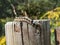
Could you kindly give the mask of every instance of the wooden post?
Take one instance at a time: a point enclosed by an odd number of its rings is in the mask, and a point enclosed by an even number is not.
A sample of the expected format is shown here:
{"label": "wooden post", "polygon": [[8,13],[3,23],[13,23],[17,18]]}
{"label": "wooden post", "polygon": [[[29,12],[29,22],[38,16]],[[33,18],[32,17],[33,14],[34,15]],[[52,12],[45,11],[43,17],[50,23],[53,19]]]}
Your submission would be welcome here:
{"label": "wooden post", "polygon": [[6,44],[9,45],[50,45],[50,29],[49,20],[33,20],[34,24],[36,21],[36,24],[34,25],[32,25],[26,22],[22,22],[24,21],[21,22],[17,21],[19,22],[13,21],[15,22],[8,22],[5,24],[5,28],[6,40]]}
{"label": "wooden post", "polygon": [[[41,33],[36,32],[36,34],[37,38],[36,36],[38,45],[51,45],[50,40],[50,27],[49,20],[35,20],[32,22],[36,22],[39,23],[40,27],[40,29],[36,30],[38,31],[39,30],[40,32]],[[39,43],[38,44],[38,42],[39,42]]]}
{"label": "wooden post", "polygon": [[14,38],[13,33],[13,22],[9,22],[5,24],[5,28],[6,40],[6,45],[14,45],[14,43],[13,36]]}
{"label": "wooden post", "polygon": [[60,27],[57,27],[55,31],[55,37],[56,45],[60,45]]}

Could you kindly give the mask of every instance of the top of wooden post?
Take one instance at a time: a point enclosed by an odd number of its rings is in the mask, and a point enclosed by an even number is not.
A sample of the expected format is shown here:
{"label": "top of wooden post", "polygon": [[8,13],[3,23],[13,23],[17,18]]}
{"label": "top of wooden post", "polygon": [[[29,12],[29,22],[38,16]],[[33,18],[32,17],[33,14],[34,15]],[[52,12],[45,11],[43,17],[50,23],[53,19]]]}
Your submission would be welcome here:
{"label": "top of wooden post", "polygon": [[20,22],[26,22],[31,24],[31,20],[32,21],[30,18],[23,16],[25,17],[17,17],[13,20],[18,22],[22,21]]}

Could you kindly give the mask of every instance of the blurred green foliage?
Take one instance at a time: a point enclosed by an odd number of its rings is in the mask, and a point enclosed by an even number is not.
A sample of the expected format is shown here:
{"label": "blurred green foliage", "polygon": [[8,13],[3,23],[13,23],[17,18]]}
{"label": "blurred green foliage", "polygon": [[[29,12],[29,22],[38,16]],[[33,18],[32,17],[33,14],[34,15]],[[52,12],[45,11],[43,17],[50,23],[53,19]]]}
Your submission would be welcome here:
{"label": "blurred green foliage", "polygon": [[6,22],[6,20],[4,19],[0,19],[0,36],[1,36],[5,34],[4,31],[5,33],[4,27],[6,26],[4,26]]}
{"label": "blurred green foliage", "polygon": [[[39,19],[40,16],[42,16],[44,13],[47,12],[48,10],[51,10],[53,9],[56,8],[56,5],[58,7],[60,6],[59,2],[60,3],[60,1],[59,0],[0,0],[0,18],[6,18],[6,17],[15,17],[15,15],[13,11],[14,9],[13,9],[13,6],[14,6],[15,10],[17,14],[17,16],[20,16],[22,12],[21,12],[21,10],[26,11],[29,17],[32,17],[32,16],[37,16],[37,18]],[[11,4],[13,4],[11,5]],[[12,6],[12,5],[14,5]]]}

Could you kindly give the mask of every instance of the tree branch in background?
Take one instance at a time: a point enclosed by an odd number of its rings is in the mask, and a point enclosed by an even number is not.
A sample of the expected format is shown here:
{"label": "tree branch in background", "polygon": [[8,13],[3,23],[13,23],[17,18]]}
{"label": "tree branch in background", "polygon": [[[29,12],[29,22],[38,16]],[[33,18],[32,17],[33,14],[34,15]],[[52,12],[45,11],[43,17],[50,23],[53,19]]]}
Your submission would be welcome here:
{"label": "tree branch in background", "polygon": [[28,15],[26,11],[21,10],[23,16],[28,17]]}
{"label": "tree branch in background", "polygon": [[11,6],[13,10],[13,14],[14,12],[15,17],[17,17],[17,13],[16,12],[15,7],[12,3]]}

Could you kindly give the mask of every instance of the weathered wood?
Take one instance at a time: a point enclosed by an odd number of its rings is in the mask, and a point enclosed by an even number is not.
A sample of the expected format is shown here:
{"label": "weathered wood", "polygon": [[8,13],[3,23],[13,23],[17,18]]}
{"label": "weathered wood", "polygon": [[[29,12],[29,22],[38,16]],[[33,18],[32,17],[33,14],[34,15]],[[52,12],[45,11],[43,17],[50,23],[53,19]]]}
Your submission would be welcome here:
{"label": "weathered wood", "polygon": [[56,45],[60,45],[60,27],[57,27],[56,30]]}
{"label": "weathered wood", "polygon": [[36,45],[36,41],[35,34],[35,28],[31,25],[29,23],[28,27],[29,27],[28,31],[29,29],[29,37],[30,45]]}
{"label": "weathered wood", "polygon": [[27,23],[26,22],[22,22],[23,27],[22,25],[23,35],[23,37],[24,45],[29,45],[29,39],[28,34]]}
{"label": "weathered wood", "polygon": [[41,27],[41,31],[40,29],[41,33],[41,45],[51,45],[50,42],[50,29],[49,20],[42,20],[40,21]]}
{"label": "weathered wood", "polygon": [[[39,22],[40,28],[39,30],[38,28],[39,32],[40,35],[37,34],[38,37],[36,37],[38,42],[39,42],[41,42],[37,44],[44,45],[51,45],[50,40],[50,29],[49,20],[35,20],[33,21],[37,21],[38,24]],[[39,40],[40,40],[41,41],[39,41]]]}
{"label": "weathered wood", "polygon": [[13,22],[9,22],[5,24],[5,28],[6,40],[6,45],[14,45],[14,43],[13,36],[14,38],[13,31]]}
{"label": "weathered wood", "polygon": [[[14,28],[13,32],[14,38],[13,36],[14,40],[14,45],[22,45],[22,36],[21,29],[20,22],[14,22],[13,25],[14,25],[13,28]],[[15,31],[16,29],[17,31],[18,32]]]}
{"label": "weathered wood", "polygon": [[9,22],[5,24],[5,30],[6,34],[5,32],[6,36],[6,39],[7,43],[5,44],[10,45],[50,45],[51,44],[50,41],[50,29],[49,20],[33,20],[33,22],[35,25],[30,24],[24,21],[20,21],[19,23],[19,21]]}
{"label": "weathered wood", "polygon": [[[20,26],[20,22],[8,22],[5,26],[6,38],[7,43],[5,44],[10,45],[22,45],[21,32]],[[18,28],[19,32],[17,32],[13,29]],[[16,27],[14,27],[15,24]]]}

